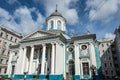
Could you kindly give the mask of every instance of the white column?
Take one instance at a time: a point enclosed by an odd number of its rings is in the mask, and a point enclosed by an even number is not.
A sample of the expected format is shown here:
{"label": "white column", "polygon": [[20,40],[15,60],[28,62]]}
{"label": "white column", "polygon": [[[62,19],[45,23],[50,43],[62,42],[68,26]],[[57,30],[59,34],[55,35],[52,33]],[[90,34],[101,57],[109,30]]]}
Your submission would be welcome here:
{"label": "white column", "polygon": [[46,45],[44,44],[42,44],[43,48],[42,57],[42,61],[41,70],[41,74],[45,74],[45,59],[46,49]]}
{"label": "white column", "polygon": [[75,75],[80,75],[80,69],[79,56],[79,48],[77,43],[75,43]]}
{"label": "white column", "polygon": [[91,42],[89,46],[90,46],[90,55],[91,65],[95,65],[93,66],[97,67],[96,62],[95,49],[95,48],[92,42]]}
{"label": "white column", "polygon": [[11,64],[13,53],[14,52],[10,51],[10,56],[8,62],[7,69],[7,73],[5,74],[11,74],[11,72],[12,64]]}
{"label": "white column", "polygon": [[29,74],[32,74],[32,68],[33,64],[32,66],[33,62],[34,50],[34,46],[31,46],[31,50],[30,57],[30,62],[29,66],[30,64],[29,69]]}
{"label": "white column", "polygon": [[52,54],[51,63],[51,74],[54,74],[55,70],[54,67],[55,69],[55,44],[54,43],[50,43],[52,44],[52,52],[51,56]]}
{"label": "white column", "polygon": [[21,69],[21,73],[25,73],[24,72],[25,60],[27,51],[27,47],[24,47],[23,57],[22,55],[23,58],[22,59]]}
{"label": "white column", "polygon": [[18,56],[18,59],[16,67],[16,72],[14,73],[19,74],[24,74],[22,73],[21,72],[22,65],[19,64],[22,64],[23,56],[23,52],[24,54],[23,49],[20,45]]}

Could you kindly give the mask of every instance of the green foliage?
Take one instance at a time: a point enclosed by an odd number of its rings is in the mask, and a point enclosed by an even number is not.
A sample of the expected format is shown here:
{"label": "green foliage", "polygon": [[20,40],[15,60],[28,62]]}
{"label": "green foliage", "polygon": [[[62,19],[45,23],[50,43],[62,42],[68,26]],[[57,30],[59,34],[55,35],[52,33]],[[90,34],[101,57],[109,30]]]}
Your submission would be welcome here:
{"label": "green foliage", "polygon": [[4,78],[4,80],[12,80],[12,78]]}
{"label": "green foliage", "polygon": [[82,80],[88,80],[86,79],[79,79]]}
{"label": "green foliage", "polygon": [[73,76],[70,80],[75,80]]}

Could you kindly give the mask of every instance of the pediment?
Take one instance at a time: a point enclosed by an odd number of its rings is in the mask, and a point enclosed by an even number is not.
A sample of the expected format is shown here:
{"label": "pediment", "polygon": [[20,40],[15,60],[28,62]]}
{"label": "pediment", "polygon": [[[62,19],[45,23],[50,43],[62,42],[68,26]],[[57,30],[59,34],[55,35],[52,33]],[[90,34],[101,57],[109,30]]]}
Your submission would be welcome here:
{"label": "pediment", "polygon": [[46,36],[48,35],[44,34],[43,34],[39,32],[37,32],[32,35],[27,38],[33,38]]}
{"label": "pediment", "polygon": [[30,39],[34,39],[35,38],[48,36],[52,35],[56,35],[55,34],[47,32],[48,31],[46,31],[39,30],[34,32],[30,34],[29,34],[23,38],[23,40]]}

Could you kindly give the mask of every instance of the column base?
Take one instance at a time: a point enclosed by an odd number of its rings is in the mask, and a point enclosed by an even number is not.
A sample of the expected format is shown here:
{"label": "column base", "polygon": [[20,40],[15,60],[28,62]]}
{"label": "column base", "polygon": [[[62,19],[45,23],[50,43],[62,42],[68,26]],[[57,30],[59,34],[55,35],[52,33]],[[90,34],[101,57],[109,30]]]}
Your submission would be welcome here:
{"label": "column base", "polygon": [[63,80],[64,79],[63,74],[59,75],[53,74],[55,75],[50,74],[49,76],[49,80]]}
{"label": "column base", "polygon": [[90,80],[90,75],[83,75],[84,80],[85,79]]}
{"label": "column base", "polygon": [[80,80],[80,75],[74,75],[74,79],[76,80]]}

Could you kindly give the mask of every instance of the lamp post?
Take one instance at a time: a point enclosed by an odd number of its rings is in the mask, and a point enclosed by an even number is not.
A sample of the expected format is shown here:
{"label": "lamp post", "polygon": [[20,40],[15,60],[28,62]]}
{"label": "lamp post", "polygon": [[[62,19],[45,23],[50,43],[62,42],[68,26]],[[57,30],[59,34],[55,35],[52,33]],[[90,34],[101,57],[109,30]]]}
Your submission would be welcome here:
{"label": "lamp post", "polygon": [[91,65],[90,70],[91,68],[92,75],[92,79],[95,80],[96,74],[95,73],[96,67],[93,65]]}

